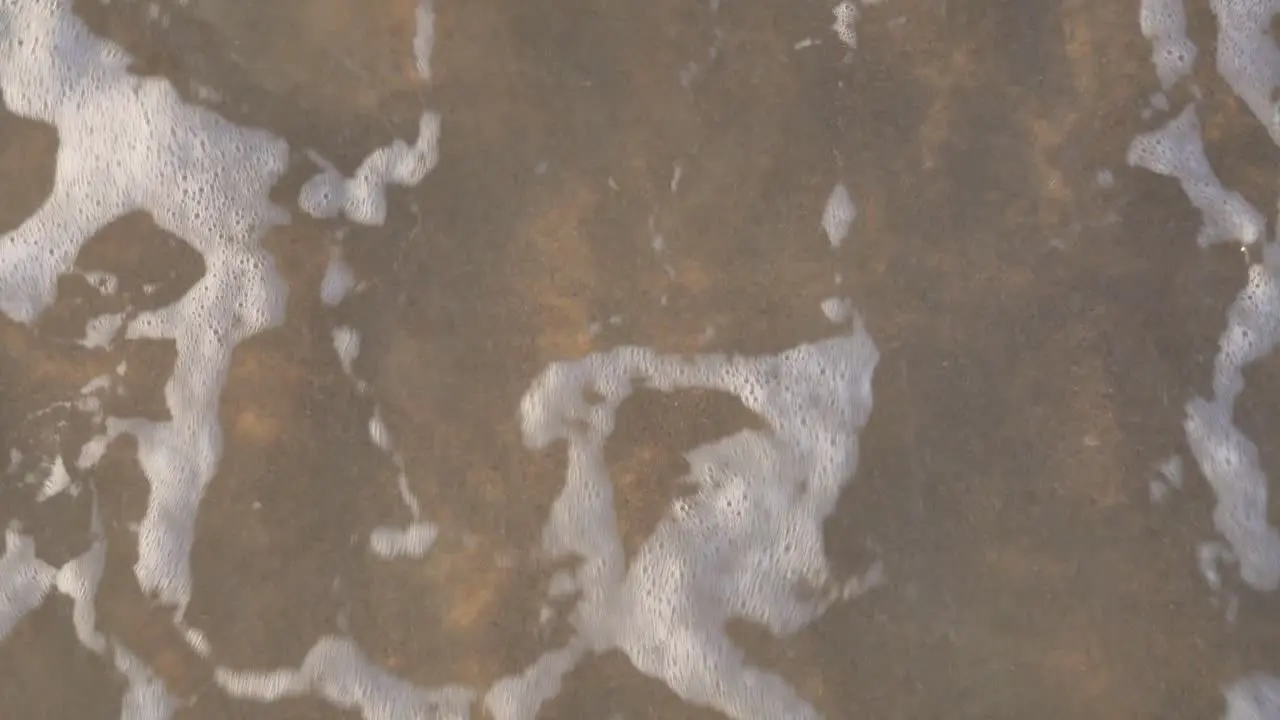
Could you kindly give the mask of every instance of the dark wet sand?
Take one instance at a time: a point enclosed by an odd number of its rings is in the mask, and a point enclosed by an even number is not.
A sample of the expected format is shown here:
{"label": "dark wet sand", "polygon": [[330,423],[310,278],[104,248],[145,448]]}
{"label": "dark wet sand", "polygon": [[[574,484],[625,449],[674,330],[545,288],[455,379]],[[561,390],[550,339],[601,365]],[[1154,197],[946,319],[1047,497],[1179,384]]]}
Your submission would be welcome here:
{"label": "dark wet sand", "polygon": [[[1144,99],[1158,88],[1133,2],[893,1],[864,11],[851,61],[831,33],[828,3],[726,0],[715,17],[700,3],[561,0],[438,1],[433,83],[425,88],[413,72],[413,1],[198,0],[166,9],[168,27],[146,20],[146,3],[83,1],[81,16],[195,101],[194,82],[217,89],[219,113],[285,136],[298,157],[276,195],[286,205],[312,169],[300,151],[312,147],[349,173],[370,149],[413,133],[422,108],[443,114],[441,163],[417,189],[392,191],[386,227],[350,229],[296,215],[266,240],[291,288],[286,324],[238,347],[222,403],[226,456],[200,510],[190,622],[206,630],[219,663],[248,669],[298,664],[315,639],[343,625],[377,664],[424,686],[458,682],[480,689],[528,664],[567,630],[539,627],[538,610],[553,569],[532,552],[564,473],[563,449],[525,450],[514,413],[527,385],[547,363],[630,342],[673,351],[774,352],[830,333],[817,305],[829,295],[850,295],[882,352],[858,473],[826,527],[829,557],[842,575],[882,558],[890,583],[782,642],[751,626],[732,627],[753,661],[784,676],[828,718],[1211,718],[1221,715],[1221,685],[1248,670],[1280,670],[1278,599],[1242,593],[1239,620],[1228,625],[1195,567],[1195,545],[1212,537],[1210,495],[1186,452],[1188,487],[1157,507],[1147,497],[1157,464],[1182,449],[1182,403],[1206,387],[1225,311],[1245,275],[1239,253],[1196,248],[1199,219],[1173,182],[1123,167],[1129,138],[1161,121],[1139,119]],[[127,359],[126,393],[109,412],[161,417],[171,348],[138,342],[92,352],[73,345],[89,313],[71,277],[37,332],[0,320],[0,445],[49,454],[77,437],[30,415]],[[211,684],[211,671],[136,586],[128,525],[141,517],[147,491],[129,441],[118,441],[96,472],[111,551],[98,603],[101,629],[124,640],[180,696],[195,699],[177,718],[357,718],[309,699],[262,706],[225,699]],[[681,452],[758,421],[733,398],[705,394],[641,395],[625,404],[609,448],[628,551],[652,528],[684,471]],[[116,717],[123,682],[74,641],[67,601],[51,597],[0,648],[0,704],[28,717]],[[1208,150],[1222,179],[1268,213],[1276,194],[1275,147],[1211,70],[1212,18],[1192,2]],[[372,400],[354,392],[331,349],[330,327],[351,323],[365,334],[358,366],[397,437],[426,518],[440,525],[441,540],[423,561],[376,562],[358,540],[375,524],[406,521],[389,461],[367,441]],[[200,275],[199,258],[140,216],[116,222],[86,247],[80,265],[120,273],[119,306],[167,303]],[[710,718],[612,654],[579,668],[539,718]],[[0,227],[10,229],[35,208],[51,183],[53,133],[0,111]],[[87,548],[88,495],[33,504],[28,490],[0,485],[0,518],[20,517],[50,563]],[[1260,443],[1264,467],[1280,467],[1274,363],[1252,369],[1240,426]],[[317,295],[330,247],[339,241],[367,290],[333,311]],[[845,247],[833,253],[817,223],[835,182],[846,183],[861,212]],[[661,257],[651,248],[650,216],[667,242]],[[693,60],[702,67],[687,90],[678,75]],[[1097,185],[1100,169],[1116,173],[1113,189]],[[674,163],[683,166],[678,192],[670,192]]]}

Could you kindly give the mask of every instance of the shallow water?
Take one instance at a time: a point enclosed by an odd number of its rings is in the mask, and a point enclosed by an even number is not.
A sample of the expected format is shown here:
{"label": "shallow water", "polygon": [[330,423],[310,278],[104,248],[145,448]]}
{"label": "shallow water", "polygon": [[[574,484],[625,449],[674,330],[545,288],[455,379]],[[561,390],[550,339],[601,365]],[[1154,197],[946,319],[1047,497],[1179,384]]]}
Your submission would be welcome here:
{"label": "shallow water", "polygon": [[[859,2],[853,48],[841,41],[832,2],[508,1],[173,0],[13,0],[0,7],[0,388],[0,522],[10,529],[0,595],[0,716],[67,718],[962,718],[1213,718],[1280,717],[1246,679],[1280,673],[1280,606],[1268,582],[1271,501],[1244,470],[1280,468],[1271,348],[1280,300],[1261,291],[1252,317],[1230,309],[1251,273],[1266,285],[1279,149],[1216,53],[1261,37],[1254,75],[1265,92],[1280,66],[1268,25],[1280,2],[1187,0],[1184,44],[1172,0],[1147,0],[1147,34],[1182,54],[1164,93],[1136,1]],[[1135,137],[1165,126],[1194,103],[1210,174],[1184,183],[1127,161]],[[1209,441],[1187,424],[1189,401],[1217,398],[1231,359],[1214,361],[1232,318],[1257,340],[1230,423]],[[314,177],[352,176],[370,154],[399,140],[379,224],[376,184],[353,184],[349,212],[317,212]],[[162,332],[139,314],[180,305],[206,288],[230,288]],[[114,121],[135,105],[167,109],[145,133]],[[111,55],[76,55],[96,37],[127,52],[128,68],[110,72]],[[835,186],[845,187],[847,232],[825,219]],[[30,267],[49,268],[50,302],[24,316],[38,294]],[[1221,243],[1198,245],[1206,219],[1222,217]],[[76,41],[42,42],[53,28],[80,28]],[[1195,148],[1173,144],[1170,163],[1184,169]],[[35,67],[91,85],[44,83]],[[423,113],[438,113],[439,136],[421,132]],[[203,171],[165,174],[173,157]],[[209,192],[180,195],[189,177]],[[1257,446],[1226,442],[1232,427]],[[66,264],[42,253],[66,245]]]}

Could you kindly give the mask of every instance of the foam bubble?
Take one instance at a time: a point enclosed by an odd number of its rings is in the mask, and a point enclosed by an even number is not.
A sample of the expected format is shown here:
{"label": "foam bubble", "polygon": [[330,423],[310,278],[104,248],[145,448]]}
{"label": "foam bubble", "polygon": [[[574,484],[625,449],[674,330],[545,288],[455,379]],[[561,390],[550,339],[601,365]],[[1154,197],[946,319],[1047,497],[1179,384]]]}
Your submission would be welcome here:
{"label": "foam bubble", "polygon": [[1224,188],[1210,165],[1203,148],[1200,126],[1194,105],[1188,105],[1179,115],[1160,128],[1137,136],[1130,144],[1127,155],[1127,164],[1177,179],[1187,197],[1202,214],[1203,225],[1197,239],[1201,246],[1235,240],[1247,245],[1255,243],[1265,236],[1265,222],[1261,214],[1238,193]]}
{"label": "foam bubble", "polygon": [[[530,719],[586,654],[620,649],[641,672],[661,680],[688,702],[717,709],[731,718],[818,718],[818,712],[781,678],[748,665],[724,632],[730,618],[749,619],[781,637],[801,629],[837,601],[877,582],[875,572],[853,584],[834,580],[824,554],[822,525],[857,465],[859,432],[872,412],[871,380],[879,352],[857,317],[846,334],[769,356],[664,356],[646,348],[624,347],[547,367],[521,401],[521,426],[527,446],[538,449],[560,440],[567,441],[568,463],[564,487],[552,506],[543,535],[543,548],[552,558],[579,557],[573,585],[582,591],[570,618],[575,633],[567,645],[547,653],[521,673],[498,682],[486,696],[486,707],[497,720]],[[744,430],[687,452],[694,494],[674,503],[627,567],[617,526],[610,475],[604,459],[604,444],[613,428],[616,410],[638,385],[662,391],[701,388],[732,393],[767,422],[769,430]]]}
{"label": "foam bubble", "polygon": [[219,668],[215,673],[215,681],[227,694],[237,698],[267,702],[306,695],[318,696],[338,708],[359,711],[364,720],[396,720],[414,718],[442,720],[466,720],[470,715],[469,710],[475,694],[465,687],[454,685],[433,689],[423,689],[389,673],[373,664],[350,638],[327,636],[320,639],[306,655],[300,668],[253,671]]}

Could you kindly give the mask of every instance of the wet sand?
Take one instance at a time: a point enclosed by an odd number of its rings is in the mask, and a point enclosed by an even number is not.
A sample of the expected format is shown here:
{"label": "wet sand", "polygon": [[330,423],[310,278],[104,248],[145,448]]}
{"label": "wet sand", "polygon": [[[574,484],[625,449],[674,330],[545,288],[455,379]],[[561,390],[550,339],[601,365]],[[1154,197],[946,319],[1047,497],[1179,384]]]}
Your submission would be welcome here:
{"label": "wet sand", "polygon": [[[649,2],[438,2],[430,84],[414,70],[412,0],[158,3],[82,1],[75,9],[91,28],[137,58],[136,72],[166,77],[188,101],[288,139],[291,167],[272,195],[293,217],[264,240],[290,290],[285,323],[237,346],[222,398],[223,459],[199,509],[188,622],[206,632],[214,659],[198,656],[130,571],[147,492],[132,439],[117,439],[92,474],[110,550],[97,601],[99,630],[126,643],[183,703],[175,718],[359,718],[311,698],[264,704],[228,699],[213,682],[214,667],[296,667],[321,635],[347,632],[377,665],[424,688],[458,683],[483,692],[566,639],[568,626],[539,616],[555,566],[538,551],[543,525],[565,478],[565,448],[526,449],[516,411],[529,384],[548,364],[631,343],[671,352],[775,353],[832,334],[818,306],[827,296],[851,297],[881,353],[857,471],[824,527],[828,559],[842,578],[882,561],[888,582],[782,640],[744,622],[729,628],[751,663],[780,675],[827,718],[1220,718],[1223,686],[1249,671],[1280,671],[1278,598],[1238,587],[1238,616],[1230,622],[1196,567],[1196,546],[1213,538],[1212,497],[1184,444],[1184,403],[1207,389],[1226,310],[1245,279],[1239,251],[1195,246],[1200,219],[1172,181],[1124,165],[1129,140],[1171,116],[1140,117],[1157,84],[1133,2],[976,3],[893,0],[862,8],[856,50],[838,44],[828,2]],[[106,227],[83,250],[77,266],[117,273],[120,293],[101,299],[81,276],[63,278],[57,303],[31,328],[0,317],[0,446],[34,459],[74,453],[90,432],[47,408],[126,361],[122,392],[104,401],[107,415],[161,418],[173,350],[161,341],[120,341],[103,350],[75,346],[89,316],[166,305],[202,274],[199,257],[140,213]],[[639,393],[625,404],[606,448],[624,546],[632,554],[682,488],[685,451],[763,421],[724,392]],[[107,663],[76,643],[66,599],[52,596],[0,645],[0,704],[26,717],[118,717],[124,682]],[[384,227],[310,219],[295,204],[314,149],[349,174],[371,149],[413,134],[424,109],[441,113],[440,163],[417,188],[392,188]],[[1277,148],[1212,69],[1213,19],[1203,3],[1189,3],[1206,146],[1223,182],[1270,214]],[[639,672],[617,651],[583,663],[538,718],[715,718]],[[50,188],[56,136],[40,124],[0,111],[0,229],[10,230],[34,211]],[[19,519],[45,561],[56,566],[88,548],[90,492],[36,502],[23,467],[0,483],[0,519]],[[367,423],[376,403],[395,436],[410,485],[440,537],[423,559],[378,560],[363,543],[371,527],[410,520],[396,488],[394,464],[369,441]],[[1259,446],[1264,469],[1280,467],[1273,360],[1252,366],[1237,423]],[[848,241],[833,250],[819,225],[829,190],[842,181],[859,208]],[[320,303],[320,284],[333,247],[340,247],[362,287],[336,309]],[[358,393],[333,352],[330,331],[345,324],[363,334],[355,371],[372,389]],[[1186,466],[1186,485],[1155,505],[1148,496],[1161,463],[1176,454]]]}

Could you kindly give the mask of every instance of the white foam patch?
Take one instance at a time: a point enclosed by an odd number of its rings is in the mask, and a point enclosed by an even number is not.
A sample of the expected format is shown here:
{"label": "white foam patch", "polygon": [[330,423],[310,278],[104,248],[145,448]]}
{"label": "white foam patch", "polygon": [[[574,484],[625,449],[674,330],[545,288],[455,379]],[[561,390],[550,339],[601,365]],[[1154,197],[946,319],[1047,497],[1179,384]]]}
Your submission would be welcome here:
{"label": "white foam patch", "polygon": [[1169,486],[1175,489],[1180,489],[1183,487],[1184,477],[1183,460],[1179,455],[1172,455],[1160,464],[1159,468],[1159,472]]}
{"label": "white foam patch", "polygon": [[363,720],[465,720],[470,717],[470,707],[474,700],[474,693],[465,687],[454,685],[433,689],[423,689],[389,673],[371,662],[350,638],[327,636],[319,640],[307,654],[300,668],[265,671],[251,671],[220,668],[215,672],[215,681],[228,695],[245,700],[272,702],[287,698],[314,695],[341,709],[359,711]]}
{"label": "white foam patch", "polygon": [[155,78],[141,79],[127,73],[128,56],[116,46],[91,35],[64,0],[34,0],[0,7],[4,30],[0,42],[0,82],[6,106],[17,115],[55,125],[60,140],[53,191],[32,217],[0,240],[0,309],[16,320],[30,322],[54,299],[57,275],[68,272],[82,244],[106,223],[132,210],[148,210],[163,228],[188,239],[201,250],[227,241],[251,228],[267,209],[265,194],[283,166],[284,144],[264,134],[240,130],[210,112],[183,104],[169,82]]}
{"label": "white foam patch", "polygon": [[[77,403],[77,408],[88,414],[93,427],[103,430],[88,440],[81,447],[75,464],[78,470],[84,471],[96,465],[100,460],[109,444],[120,432],[118,422],[108,418],[104,420],[100,401],[96,394],[110,389],[115,385],[115,379],[110,375],[104,375],[93,378],[80,389],[82,396]],[[122,375],[126,364],[122,362],[116,367],[117,375]]]}
{"label": "white foam patch", "polygon": [[850,49],[857,49],[856,25],[860,12],[858,6],[851,0],[842,0],[832,11],[835,18],[832,28],[841,42]]}
{"label": "white foam patch", "polygon": [[848,235],[850,229],[857,215],[857,210],[849,193],[842,183],[836,183],[829,195],[824,210],[821,225],[825,232],[832,247],[839,248]]}
{"label": "white foam patch", "polygon": [[1192,71],[1197,55],[1197,47],[1186,37],[1187,19],[1182,0],[1142,0],[1139,13],[1141,32],[1152,44],[1152,60],[1163,89],[1167,91]]}
{"label": "white foam patch", "polygon": [[1280,51],[1271,32],[1271,21],[1280,9],[1280,0],[1212,0],[1211,6],[1218,22],[1217,53],[1217,70],[1232,89],[1246,104],[1268,131],[1274,142],[1280,145],[1280,118],[1275,101],[1275,90],[1280,84]]}
{"label": "white foam patch", "polygon": [[1241,578],[1254,589],[1269,591],[1280,588],[1280,534],[1268,521],[1268,479],[1261,466],[1257,448],[1233,423],[1234,404],[1244,387],[1243,368],[1273,352],[1280,339],[1280,248],[1269,243],[1264,247],[1263,261],[1250,267],[1248,281],[1228,312],[1228,326],[1221,336],[1219,351],[1215,359],[1212,399],[1197,398],[1188,403],[1185,427],[1188,444],[1217,499],[1214,515],[1215,527],[1228,542],[1240,566]]}
{"label": "white foam patch", "polygon": [[1220,541],[1201,542],[1197,548],[1197,564],[1202,576],[1212,591],[1217,592],[1222,589],[1222,578],[1220,568],[1221,564],[1234,562],[1235,558],[1230,549]]}
{"label": "white foam patch", "polygon": [[184,626],[179,626],[185,640],[190,648],[199,656],[206,659],[210,658],[212,654],[212,646],[207,636],[202,632],[195,628]]}
{"label": "white foam patch", "polygon": [[851,301],[845,298],[831,297],[824,300],[820,305],[821,309],[828,320],[834,323],[846,323],[852,320],[855,315],[855,311]]}
{"label": "white foam patch", "polygon": [[553,574],[548,586],[547,595],[553,599],[564,597],[572,594],[577,591],[577,583],[575,577],[571,574],[565,571],[558,571]]}
{"label": "white foam patch", "polygon": [[66,0],[31,0],[0,5],[0,86],[6,106],[17,115],[55,125],[60,140],[52,193],[35,213],[0,241],[0,312],[28,324],[54,300],[58,275],[69,271],[82,245],[106,224],[132,211],[146,211],[161,228],[183,239],[203,256],[206,273],[176,304],[137,316],[128,326],[127,337],[174,339],[177,353],[173,374],[164,390],[171,421],[130,421],[123,428],[138,436],[139,460],[150,486],[147,508],[139,528],[138,560],[134,568],[140,587],[181,610],[189,600],[191,584],[189,558],[198,503],[221,458],[218,400],[235,344],[282,321],[286,291],[270,257],[257,243],[269,227],[288,218],[267,196],[286,166],[287,144],[265,132],[239,128],[206,109],[184,104],[172,86],[164,79],[135,77],[126,70],[130,60],[122,49],[90,34]]}
{"label": "white foam patch", "polygon": [[1216,176],[1204,152],[1200,126],[1194,105],[1189,105],[1179,115],[1162,127],[1134,138],[1128,149],[1127,160],[1129,165],[1143,168],[1155,173],[1177,179],[1189,200],[1201,212],[1203,223],[1197,239],[1201,247],[1234,240],[1249,246],[1265,236],[1265,221],[1260,213],[1237,192],[1227,190]]}
{"label": "white foam patch", "polygon": [[119,424],[108,420],[106,431],[91,438],[82,446],[75,466],[82,471],[96,466],[103,456],[111,442],[118,436],[120,431]]}
{"label": "white foam patch", "polygon": [[849,579],[841,587],[840,596],[841,600],[851,600],[862,596],[880,587],[887,585],[888,581],[884,568],[883,561],[877,559],[865,572]]}
{"label": "white foam patch", "polygon": [[412,146],[398,138],[389,146],[376,149],[361,163],[353,177],[345,178],[328,162],[314,157],[322,166],[321,172],[306,182],[300,192],[298,204],[303,211],[316,218],[333,218],[342,213],[350,221],[365,225],[383,225],[386,217],[386,185],[412,187],[420,183],[438,162],[438,143],[440,132],[440,116],[433,112],[424,112],[420,118],[418,138]]}
{"label": "white foam patch", "polygon": [[[339,326],[332,329],[332,339],[335,352],[345,373],[349,376],[353,374],[354,363],[359,354],[361,345],[361,338],[358,331],[348,326]],[[381,420],[375,416],[377,422],[381,425]],[[375,431],[371,428],[371,434]]]}
{"label": "white foam patch", "polygon": [[432,0],[421,0],[415,10],[416,29],[413,46],[416,67],[420,76],[426,81],[431,81],[431,64],[430,60],[435,42],[435,15]]}
{"label": "white foam patch", "polygon": [[520,674],[503,678],[492,686],[484,698],[485,709],[496,720],[535,720],[539,708],[558,694],[562,687],[564,677],[580,663],[587,650],[582,639],[574,636],[567,646],[545,653]]}
{"label": "white foam patch", "polygon": [[122,703],[121,720],[169,720],[177,710],[179,702],[169,694],[163,683],[140,659],[118,644],[114,648],[114,659],[117,670],[125,676],[128,684]]}
{"label": "white foam patch", "polygon": [[36,557],[34,540],[20,533],[16,525],[11,525],[5,532],[5,552],[0,558],[0,640],[4,640],[22,618],[41,604],[54,583],[55,569]]}
{"label": "white foam patch", "polygon": [[433,524],[422,522],[415,522],[404,528],[388,526],[379,526],[370,535],[370,550],[383,559],[404,558],[422,558],[434,543],[438,532]]}
{"label": "white foam patch", "polygon": [[[423,557],[434,543],[439,530],[432,524],[421,519],[420,505],[408,482],[403,459],[396,449],[395,439],[383,418],[380,407],[375,405],[368,423],[369,440],[380,450],[390,456],[398,472],[397,485],[403,503],[410,513],[411,521],[406,527],[380,526],[371,531],[369,542],[370,551],[382,559]],[[357,390],[363,393],[369,386],[354,374],[354,362],[360,352],[360,333],[349,326],[339,326],[332,330],[334,348],[345,373],[355,382]]]}
{"label": "white foam patch", "polygon": [[113,274],[102,271],[87,271],[82,274],[87,281],[97,289],[102,295],[114,295],[118,290],[119,283],[117,277]]}
{"label": "white foam patch", "polygon": [[[1238,562],[1241,579],[1256,591],[1273,591],[1280,586],[1280,533],[1268,520],[1269,481],[1260,464],[1257,446],[1233,424],[1235,404],[1244,387],[1244,368],[1271,353],[1280,341],[1280,247],[1264,241],[1264,220],[1240,195],[1223,187],[1207,162],[1194,106],[1190,106],[1164,128],[1136,137],[1129,149],[1129,163],[1179,180],[1188,199],[1201,211],[1204,223],[1197,240],[1203,245],[1235,239],[1248,246],[1263,239],[1262,260],[1249,268],[1248,281],[1230,308],[1214,364],[1212,396],[1195,398],[1187,404],[1184,425],[1187,442],[1199,467],[1215,495],[1214,524],[1227,543],[1204,543],[1199,548],[1200,570],[1215,593],[1223,587],[1219,566],[1225,562]],[[1280,144],[1280,122],[1273,99],[1280,80],[1280,53],[1271,36],[1271,21],[1280,8],[1280,0],[1212,0],[1211,5],[1219,24],[1217,63],[1220,74]],[[1151,4],[1164,20],[1150,25],[1164,30],[1148,33],[1148,3],[1144,2],[1144,35],[1186,31],[1181,6],[1171,10],[1168,1]],[[1238,688],[1228,691],[1229,717],[1274,716],[1278,709],[1257,710],[1256,695]],[[1179,466],[1165,473],[1168,488],[1181,483]],[[1234,619],[1237,600],[1233,595],[1228,601],[1227,621]],[[1164,82],[1169,68],[1162,68],[1157,43],[1156,66]]]}
{"label": "white foam patch", "polygon": [[1170,492],[1169,486],[1158,480],[1153,479],[1149,481],[1148,490],[1148,498],[1150,503],[1154,505],[1162,503],[1166,500]]}
{"label": "white foam patch", "polygon": [[1275,720],[1280,717],[1280,678],[1254,673],[1238,680],[1225,690],[1226,704],[1226,713],[1223,720]]}
{"label": "white foam patch", "polygon": [[170,720],[179,705],[178,701],[168,693],[162,681],[138,658],[117,641],[110,641],[96,628],[97,620],[95,602],[97,590],[105,568],[107,547],[101,524],[96,492],[95,491],[91,528],[92,545],[86,552],[68,562],[57,570],[54,583],[58,591],[73,601],[73,626],[78,639],[84,647],[99,655],[109,655],[117,671],[123,675],[127,685],[122,701],[120,720]]}
{"label": "white foam patch", "polygon": [[96,316],[87,323],[84,337],[79,343],[84,347],[92,349],[109,347],[122,326],[124,321],[124,316],[121,312]]}
{"label": "white foam patch", "polygon": [[380,410],[376,409],[375,410],[369,421],[369,433],[371,442],[380,449],[386,452],[394,452],[394,442],[389,429],[385,423],[381,416]]}
{"label": "white foam patch", "polygon": [[98,587],[105,569],[106,553],[106,542],[102,530],[96,493],[95,492],[91,525],[91,543],[90,548],[58,569],[55,579],[55,585],[60,593],[73,601],[73,624],[78,640],[87,648],[98,654],[105,653],[107,640],[97,631],[95,599]]}
{"label": "white foam patch", "polygon": [[[560,686],[561,680],[586,654],[620,649],[642,673],[662,680],[685,701],[715,709],[732,718],[819,718],[818,712],[780,677],[750,666],[725,633],[726,622],[737,617],[762,625],[777,637],[794,633],[821,615],[834,602],[876,583],[875,572],[852,583],[833,579],[823,548],[823,523],[858,464],[858,436],[872,409],[872,375],[880,354],[856,317],[843,335],[773,355],[750,357],[716,355],[668,356],[640,347],[625,347],[550,366],[534,382],[521,402],[522,429],[527,446],[540,449],[564,439],[569,458],[564,487],[552,506],[542,545],[551,558],[578,557],[574,585],[582,591],[570,618],[575,634],[565,647],[550,651],[523,672],[496,683],[484,704],[497,720],[531,719]],[[675,501],[627,566],[614,509],[613,488],[603,452],[619,406],[639,386],[665,391],[698,388],[729,392],[768,423],[768,430],[743,430],[687,452],[693,494]]]}
{"label": "white foam patch", "polygon": [[355,279],[353,271],[343,258],[340,248],[334,246],[321,283],[321,299],[324,305],[331,307],[339,305],[355,286]]}
{"label": "white foam patch", "polygon": [[104,374],[93,378],[80,388],[81,395],[90,395],[110,388],[114,381],[110,375]]}
{"label": "white foam patch", "polygon": [[408,480],[403,468],[403,461],[397,453],[393,458],[400,470],[398,477],[398,486],[403,502],[410,511],[415,521],[419,519],[420,515],[419,503],[416,497],[408,485]]}
{"label": "white foam patch", "polygon": [[40,491],[36,498],[38,502],[43,502],[69,489],[72,484],[72,480],[60,455],[55,459],[48,475],[43,483]]}

